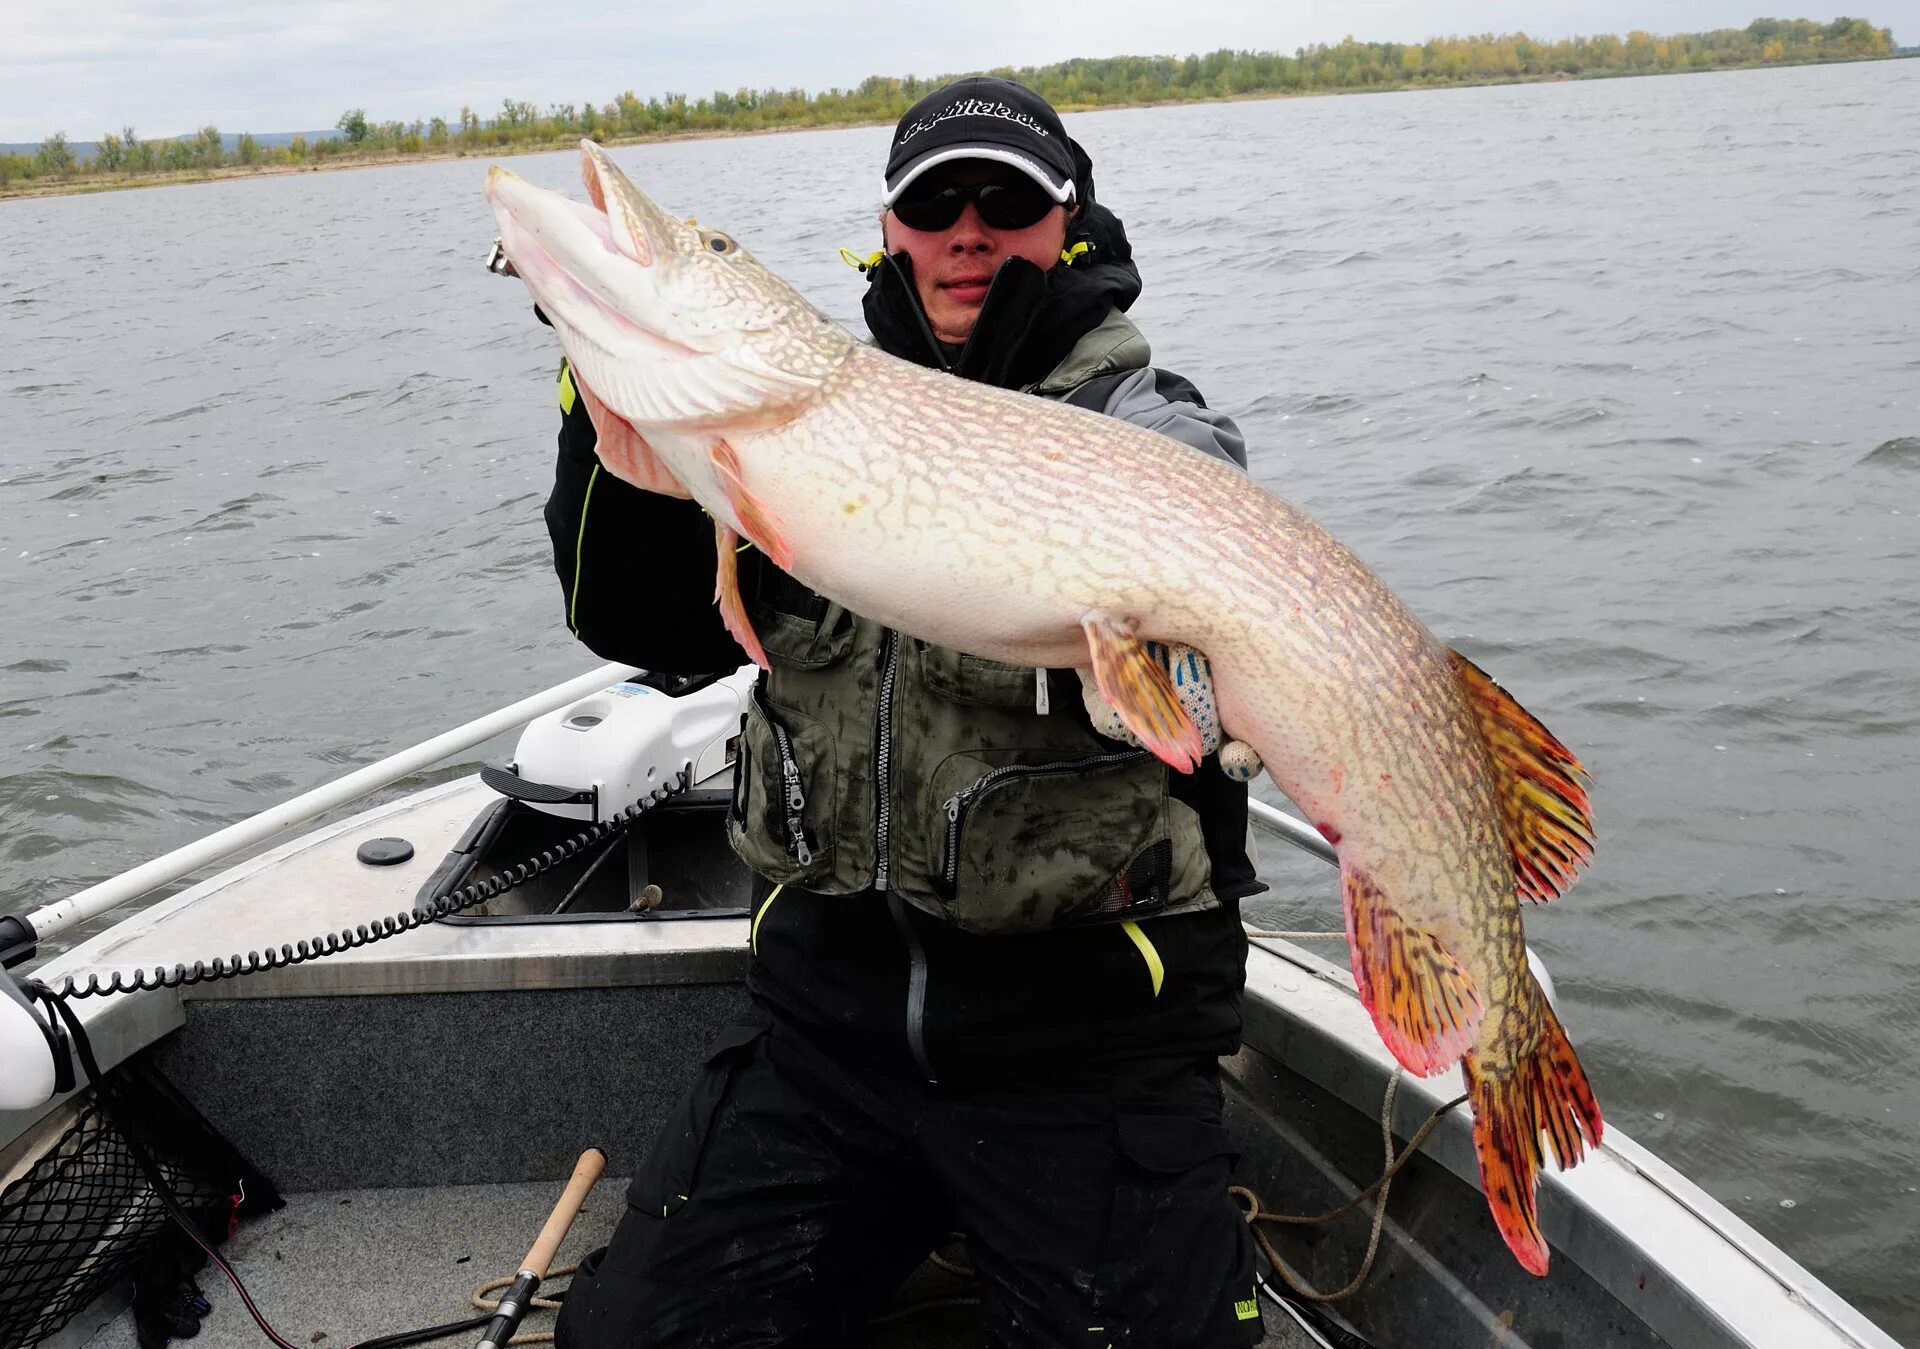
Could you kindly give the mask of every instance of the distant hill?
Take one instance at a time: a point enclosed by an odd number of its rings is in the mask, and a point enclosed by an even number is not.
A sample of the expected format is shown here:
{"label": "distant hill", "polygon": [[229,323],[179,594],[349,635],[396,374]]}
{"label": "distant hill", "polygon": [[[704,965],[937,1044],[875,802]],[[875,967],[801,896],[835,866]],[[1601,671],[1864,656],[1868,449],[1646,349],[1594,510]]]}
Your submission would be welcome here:
{"label": "distant hill", "polygon": [[[252,133],[255,141],[262,147],[271,148],[289,144],[295,136],[303,136],[309,144],[321,140],[337,140],[343,134],[336,129],[317,131]],[[0,143],[0,155],[13,154],[31,156],[38,151],[40,142]],[[90,161],[97,154],[97,143],[90,141],[70,141],[70,145],[76,157],[83,162]],[[223,147],[228,152],[235,150],[241,133],[226,133],[222,135]],[[144,138],[158,141],[193,139],[193,132],[177,136]]]}

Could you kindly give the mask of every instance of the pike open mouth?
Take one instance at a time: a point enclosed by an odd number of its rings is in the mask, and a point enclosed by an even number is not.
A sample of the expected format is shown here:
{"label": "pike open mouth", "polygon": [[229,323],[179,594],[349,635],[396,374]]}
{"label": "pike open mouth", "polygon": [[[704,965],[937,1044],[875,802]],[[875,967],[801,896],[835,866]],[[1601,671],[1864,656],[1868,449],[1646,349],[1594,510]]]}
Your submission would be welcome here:
{"label": "pike open mouth", "polygon": [[616,226],[603,206],[605,199],[595,166],[589,158],[583,174],[595,203],[588,205],[528,184],[517,176],[496,166],[489,170],[486,193],[500,227],[502,248],[549,318],[567,319],[568,312],[588,307],[619,336],[634,339],[659,354],[682,358],[707,354],[676,341],[636,320],[605,293],[606,285],[591,275],[597,268],[648,267],[649,263],[636,258],[616,234]]}

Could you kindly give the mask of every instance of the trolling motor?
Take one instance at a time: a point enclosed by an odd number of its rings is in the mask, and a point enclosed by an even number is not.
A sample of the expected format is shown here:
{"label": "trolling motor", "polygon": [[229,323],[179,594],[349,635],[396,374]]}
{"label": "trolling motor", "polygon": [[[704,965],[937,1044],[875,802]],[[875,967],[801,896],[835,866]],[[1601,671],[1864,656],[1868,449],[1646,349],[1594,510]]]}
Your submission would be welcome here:
{"label": "trolling motor", "polygon": [[598,823],[631,802],[653,798],[675,774],[686,773],[688,783],[700,782],[724,770],[734,760],[741,720],[750,701],[757,667],[747,666],[720,678],[647,675],[604,688],[528,723],[507,766],[486,765],[480,773],[483,782],[501,794],[558,817]]}
{"label": "trolling motor", "polygon": [[[526,727],[512,764],[482,772],[489,785],[538,809],[587,824],[579,834],[500,876],[478,881],[349,932],[330,932],[299,943],[206,962],[67,980],[51,993],[64,1009],[66,998],[168,989],[282,968],[393,937],[467,908],[553,868],[664,800],[731,765],[756,670],[749,666],[725,676],[692,678],[648,674],[611,665],[378,763],[24,917],[0,916],[0,967],[16,966],[33,957],[39,940],[280,831],[304,809],[330,809],[518,723]],[[0,971],[0,1111],[30,1110],[75,1087],[72,1046],[63,1024],[11,977]],[[557,712],[539,716],[563,697],[567,700]]]}
{"label": "trolling motor", "polygon": [[[9,974],[0,969],[0,1111],[30,1110],[74,1086],[73,1060],[66,1033],[51,1016],[44,1017]],[[23,921],[10,918],[1,921],[11,924]],[[32,946],[28,942],[26,954],[31,954]]]}
{"label": "trolling motor", "polygon": [[5,969],[29,960],[37,950],[37,934],[30,921],[12,915],[0,917],[0,1110],[18,1111],[34,1108],[74,1085],[73,1057],[66,1033],[50,1012],[44,1015]]}

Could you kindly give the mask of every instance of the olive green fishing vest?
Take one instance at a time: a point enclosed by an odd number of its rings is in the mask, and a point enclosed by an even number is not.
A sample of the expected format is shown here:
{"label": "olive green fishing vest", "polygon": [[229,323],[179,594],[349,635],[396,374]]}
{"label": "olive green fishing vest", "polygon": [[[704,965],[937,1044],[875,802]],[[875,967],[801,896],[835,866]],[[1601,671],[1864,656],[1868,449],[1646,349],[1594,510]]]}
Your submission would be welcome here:
{"label": "olive green fishing vest", "polygon": [[[1097,737],[1082,716],[1078,675],[1002,664],[912,639],[832,604],[768,566],[747,610],[772,666],[757,683],[741,736],[728,833],[739,858],[767,879],[825,895],[886,890],[968,932],[1009,933],[1098,921],[1120,921],[1215,904],[1199,815],[1169,793],[1169,770],[1149,753]],[[1129,320],[1115,310],[1029,391],[1059,399],[1095,375],[1145,366],[1148,345]]]}

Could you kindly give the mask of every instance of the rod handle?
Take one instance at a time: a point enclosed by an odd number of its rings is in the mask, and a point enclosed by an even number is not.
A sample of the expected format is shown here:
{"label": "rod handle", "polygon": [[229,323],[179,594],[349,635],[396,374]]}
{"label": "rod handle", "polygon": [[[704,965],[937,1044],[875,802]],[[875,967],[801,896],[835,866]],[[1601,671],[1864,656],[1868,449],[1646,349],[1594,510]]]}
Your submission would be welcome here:
{"label": "rod handle", "polygon": [[558,1248],[570,1228],[589,1193],[602,1174],[607,1159],[599,1148],[590,1148],[581,1154],[566,1188],[528,1253],[522,1266],[523,1270],[531,1271],[537,1278],[544,1278]]}

